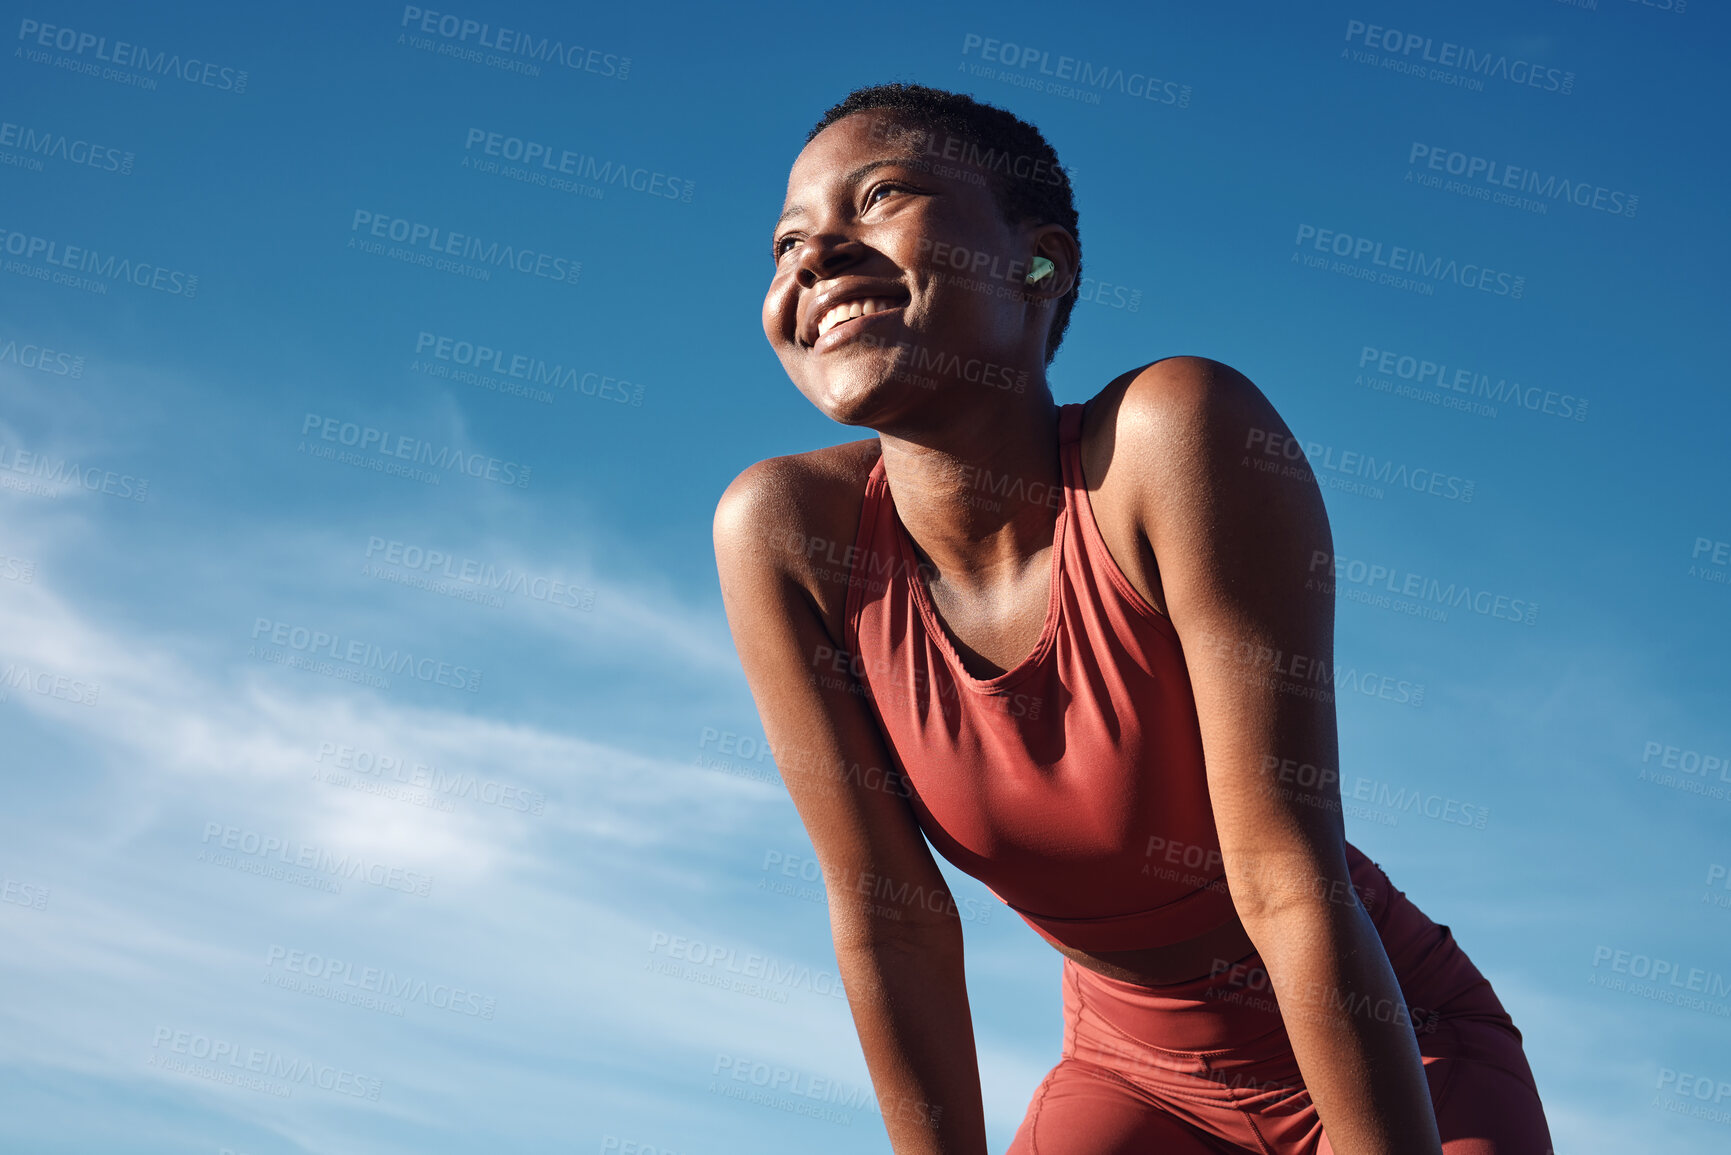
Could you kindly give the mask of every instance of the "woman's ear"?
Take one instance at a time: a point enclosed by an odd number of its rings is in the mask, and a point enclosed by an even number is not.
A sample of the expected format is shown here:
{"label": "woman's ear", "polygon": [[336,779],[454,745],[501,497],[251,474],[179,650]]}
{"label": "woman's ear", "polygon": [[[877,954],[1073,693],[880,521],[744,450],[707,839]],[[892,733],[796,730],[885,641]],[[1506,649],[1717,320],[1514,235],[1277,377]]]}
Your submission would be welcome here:
{"label": "woman's ear", "polygon": [[1079,244],[1068,229],[1059,224],[1046,224],[1033,231],[1033,251],[1025,287],[1030,295],[1043,299],[1058,300],[1069,294],[1075,286],[1076,276],[1080,266]]}

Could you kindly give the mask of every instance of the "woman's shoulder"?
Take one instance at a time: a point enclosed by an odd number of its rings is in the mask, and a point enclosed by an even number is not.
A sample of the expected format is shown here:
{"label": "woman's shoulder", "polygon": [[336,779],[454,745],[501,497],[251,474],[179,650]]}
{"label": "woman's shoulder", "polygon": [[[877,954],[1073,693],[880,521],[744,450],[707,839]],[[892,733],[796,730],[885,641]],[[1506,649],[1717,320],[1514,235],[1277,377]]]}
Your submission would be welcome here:
{"label": "woman's shoulder", "polygon": [[1201,482],[1218,467],[1223,456],[1283,447],[1291,437],[1272,404],[1256,385],[1234,367],[1207,357],[1180,355],[1163,358],[1121,374],[1085,404],[1081,435],[1090,456],[1105,463],[1125,461],[1139,483],[1166,488],[1182,474]]}
{"label": "woman's shoulder", "polygon": [[1173,355],[1121,374],[1085,404],[1080,436],[1083,467],[1096,520],[1114,552],[1137,553],[1147,543],[1146,565],[1152,581],[1153,557],[1163,542],[1214,515],[1224,490],[1257,491],[1280,485],[1285,458],[1302,451],[1267,398],[1247,377],[1229,365],[1206,357]]}
{"label": "woman's shoulder", "polygon": [[1088,424],[1096,425],[1101,414],[1109,414],[1121,433],[1154,432],[1157,426],[1215,418],[1267,401],[1255,385],[1237,369],[1215,359],[1191,355],[1167,356],[1119,375],[1088,402]]}
{"label": "woman's shoulder", "polygon": [[741,471],[722,494],[717,507],[718,521],[726,510],[732,518],[745,517],[780,528],[809,529],[826,525],[833,514],[846,506],[858,504],[867,479],[882,452],[879,440],[874,437],[822,448],[763,459]]}
{"label": "woman's shoulder", "polygon": [[719,498],[713,522],[717,562],[771,570],[804,586],[828,619],[840,620],[847,587],[846,560],[857,536],[866,482],[882,450],[875,437],[758,461],[738,474]]}

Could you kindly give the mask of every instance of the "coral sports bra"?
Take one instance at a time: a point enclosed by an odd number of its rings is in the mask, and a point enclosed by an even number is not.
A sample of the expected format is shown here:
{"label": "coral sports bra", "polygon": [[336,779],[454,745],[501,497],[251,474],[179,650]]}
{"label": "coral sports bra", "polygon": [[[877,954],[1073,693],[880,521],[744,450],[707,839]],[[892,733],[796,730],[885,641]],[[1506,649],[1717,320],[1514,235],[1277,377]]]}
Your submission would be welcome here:
{"label": "coral sports bra", "polygon": [[1197,712],[1178,635],[1168,618],[1145,602],[1118,568],[1094,520],[1080,463],[1082,404],[1061,405],[1059,430],[1064,502],[1056,521],[1049,598],[1043,632],[1029,657],[997,676],[980,680],[967,672],[929,597],[912,544],[891,499],[881,455],[867,479],[848,595],[846,643],[927,839],[949,862],[983,882],[1048,941],[1083,951],[1119,951],[1170,945],[1208,932],[1233,917],[1205,775]]}

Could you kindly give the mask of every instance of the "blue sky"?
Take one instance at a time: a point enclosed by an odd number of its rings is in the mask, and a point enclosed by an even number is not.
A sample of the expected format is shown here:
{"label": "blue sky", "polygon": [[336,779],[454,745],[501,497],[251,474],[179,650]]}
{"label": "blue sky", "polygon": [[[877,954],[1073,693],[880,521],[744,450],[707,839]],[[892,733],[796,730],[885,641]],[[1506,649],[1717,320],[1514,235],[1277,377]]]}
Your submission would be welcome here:
{"label": "blue sky", "polygon": [[[881,1123],[857,1107],[825,1120],[734,1097],[755,1068],[850,1099],[869,1086],[809,872],[810,845],[774,774],[722,614],[708,532],[716,497],[748,463],[857,437],[819,416],[788,383],[759,330],[767,237],[805,129],[854,85],[906,79],[972,92],[1035,121],[1075,173],[1090,288],[1050,375],[1057,401],[1082,401],[1124,369],[1179,352],[1223,359],[1259,383],[1319,466],[1340,557],[1339,665],[1373,691],[1340,698],[1349,836],[1464,944],[1522,1027],[1560,1151],[1720,1151],[1731,1134],[1697,1088],[1731,1086],[1730,769],[1731,530],[1725,467],[1723,149],[1727,21],[1707,4],[1146,5],[1054,16],[1051,5],[942,6],[922,22],[850,19],[842,36],[808,7],[483,5],[458,8],[8,5],[0,105],[0,766],[10,803],[0,810],[0,1147],[53,1152],[885,1151]],[[945,868],[971,909],[967,964],[993,1150],[1005,1146],[1059,1045],[1058,957],[975,882]],[[650,174],[643,189],[526,183],[484,164],[512,138]],[[1367,567],[1486,592],[1491,612],[1377,603]],[[459,372],[475,345],[549,367],[539,397]],[[1104,84],[1033,88],[1061,56],[1160,81],[1153,101]],[[529,272],[425,267],[473,239],[530,253]],[[1440,475],[1470,501],[1362,479],[1350,453]],[[500,47],[500,27],[565,44],[572,68]],[[786,979],[730,990],[731,968]]]}

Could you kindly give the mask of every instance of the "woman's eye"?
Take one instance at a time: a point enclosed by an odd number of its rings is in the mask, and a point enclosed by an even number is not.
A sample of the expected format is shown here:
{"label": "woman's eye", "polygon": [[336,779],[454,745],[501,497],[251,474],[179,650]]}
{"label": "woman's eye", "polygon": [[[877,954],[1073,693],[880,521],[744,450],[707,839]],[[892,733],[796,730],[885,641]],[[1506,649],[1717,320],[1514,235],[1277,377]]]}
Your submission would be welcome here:
{"label": "woman's eye", "polygon": [[885,183],[876,186],[867,194],[866,201],[868,208],[877,202],[877,196],[879,192],[896,191],[903,191],[900,186]]}
{"label": "woman's eye", "polygon": [[[898,191],[911,191],[904,186],[890,183],[875,185],[866,195],[865,202],[867,208],[875,206],[879,199],[878,193]],[[772,246],[772,254],[775,261],[779,262],[786,254],[790,245],[797,245],[801,239],[795,235],[790,235],[774,242]]]}

